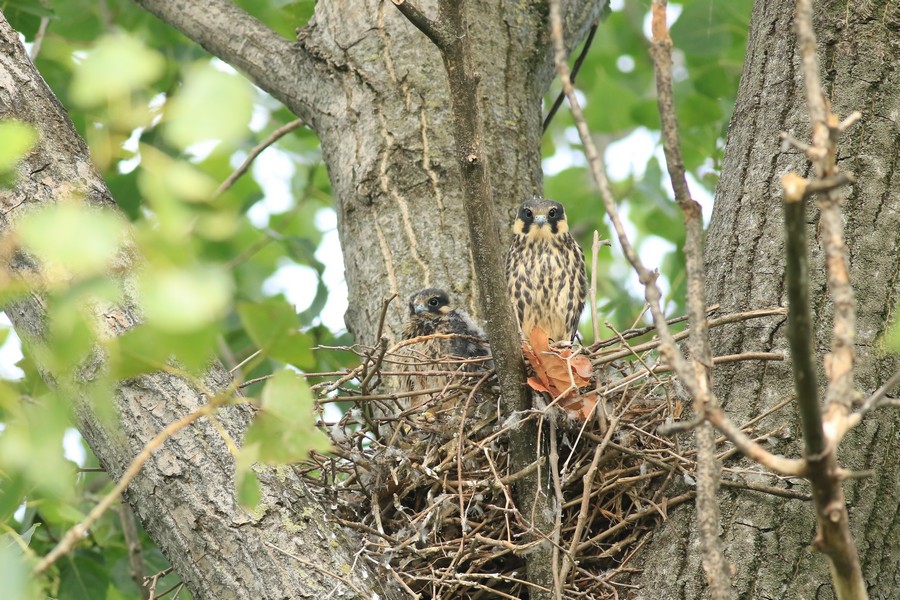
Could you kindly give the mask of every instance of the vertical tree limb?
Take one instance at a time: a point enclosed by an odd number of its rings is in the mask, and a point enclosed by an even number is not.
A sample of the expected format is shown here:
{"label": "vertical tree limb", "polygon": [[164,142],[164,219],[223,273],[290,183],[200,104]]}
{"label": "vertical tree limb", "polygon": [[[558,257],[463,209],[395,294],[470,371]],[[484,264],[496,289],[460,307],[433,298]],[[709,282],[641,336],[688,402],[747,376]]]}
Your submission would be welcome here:
{"label": "vertical tree limb", "polygon": [[798,199],[785,192],[784,203],[785,227],[786,283],[788,302],[788,339],[790,347],[795,390],[800,413],[807,455],[818,456],[826,449],[826,444],[818,395],[815,361],[814,335],[809,296],[809,272],[805,209],[802,194]]}
{"label": "vertical tree limb", "polygon": [[[829,292],[834,303],[834,318],[831,351],[826,360],[828,419],[838,425],[838,440],[844,429],[839,424],[849,412],[855,399],[853,369],[855,358],[856,305],[854,292],[850,284],[848,263],[840,205],[842,198],[837,190],[833,189],[818,195],[818,204],[820,211],[820,244],[826,258],[826,272]],[[821,180],[838,174],[836,142],[841,126],[838,117],[831,112],[821,85],[812,18],[812,0],[797,0],[795,24],[812,130],[812,144],[807,153],[811,157],[816,177]]]}
{"label": "vertical tree limb", "polygon": [[[837,444],[847,428],[847,417],[854,397],[853,376],[855,325],[855,300],[850,283],[837,190],[831,188],[819,195],[822,233],[820,242],[826,256],[826,274],[835,309],[831,354],[826,356],[827,394],[829,416],[823,425],[815,380],[814,351],[814,334],[811,322],[808,292],[809,283],[803,200],[807,197],[808,183],[796,174],[788,174],[783,179],[789,310],[789,334],[792,353],[795,385],[803,425],[805,449],[817,518],[817,535],[813,545],[829,557],[833,584],[838,600],[865,600],[868,596],[855,543],[850,531],[848,513],[836,456]],[[815,37],[812,22],[812,0],[797,0],[795,24],[812,130],[812,145],[805,151],[813,163],[816,177],[819,181],[836,175],[836,141],[841,125],[826,104],[819,77]]]}
{"label": "vertical tree limb", "polygon": [[[436,45],[440,52],[447,72],[453,120],[456,157],[461,169],[464,206],[486,330],[496,364],[501,393],[501,411],[505,416],[531,409],[530,395],[526,393],[524,364],[519,343],[519,334],[508,293],[503,265],[504,252],[496,232],[497,217],[495,212],[480,109],[477,98],[478,75],[474,70],[467,30],[466,5],[463,0],[440,0],[438,19],[429,19],[413,4],[405,0],[394,0],[395,6]],[[537,538],[548,539],[554,523],[553,510],[548,510],[550,501],[540,484],[539,470],[516,483],[516,493],[521,515],[531,521]],[[536,460],[539,452],[537,427],[534,420],[527,420],[510,432],[510,470],[517,473]],[[544,542],[526,556],[528,581],[547,589],[553,589],[550,546]],[[542,597],[543,592],[532,591],[534,598]]]}
{"label": "vertical tree limb", "polygon": [[[672,81],[672,44],[666,20],[667,0],[654,0],[652,6],[652,41],[650,50],[655,65],[657,100],[660,115],[664,150],[668,171],[676,200],[683,214],[686,238],[684,249],[686,259],[688,322],[695,383],[700,394],[694,396],[695,412],[700,416],[708,410],[717,408],[715,396],[710,393],[713,358],[709,339],[705,300],[706,292],[703,253],[703,227],[701,206],[691,197],[681,152]],[[720,468],[715,451],[715,433],[709,423],[702,423],[696,430],[698,466],[697,471],[697,525],[700,535],[703,558],[711,598],[725,600],[731,597],[730,575],[719,534],[720,524],[718,493],[720,481]]]}

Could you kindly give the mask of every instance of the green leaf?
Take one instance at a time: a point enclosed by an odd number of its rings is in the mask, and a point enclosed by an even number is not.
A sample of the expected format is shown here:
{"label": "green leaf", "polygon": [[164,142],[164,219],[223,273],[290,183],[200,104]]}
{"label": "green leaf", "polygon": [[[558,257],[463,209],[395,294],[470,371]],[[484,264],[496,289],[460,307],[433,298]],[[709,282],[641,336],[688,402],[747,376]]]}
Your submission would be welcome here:
{"label": "green leaf", "polygon": [[126,97],[135,90],[145,87],[160,77],[165,67],[164,58],[157,52],[147,48],[136,38],[124,35],[114,35],[102,38],[98,41],[94,49],[75,71],[70,93],[72,101],[85,108],[97,106],[116,99]]}
{"label": "green leaf", "polygon": [[233,285],[230,277],[224,270],[205,265],[195,265],[181,268],[169,268],[161,267],[147,269],[142,275],[140,281],[145,312],[148,322],[162,331],[172,333],[185,333],[198,330],[222,319],[228,311],[230,305]]}
{"label": "green leaf", "polygon": [[896,354],[900,354],[900,318],[895,318],[893,323],[889,328],[884,339],[884,344],[887,351]]}
{"label": "green leaf", "polygon": [[176,211],[176,221],[180,218],[188,221],[187,229],[193,220],[193,215],[182,205],[182,201],[194,203],[210,202],[217,183],[209,176],[188,162],[177,160],[150,145],[140,144],[142,158],[141,165],[142,169],[138,179],[138,187],[142,194],[151,202],[159,220],[164,223],[166,219],[171,219],[170,211]]}
{"label": "green leaf", "polygon": [[104,273],[116,257],[125,237],[125,224],[119,215],[111,211],[69,202],[40,209],[26,214],[19,222],[17,228],[25,247],[46,263],[52,276],[54,269],[62,269],[67,273],[60,273],[63,277],[69,274],[84,276]]}
{"label": "green leaf", "polygon": [[26,545],[30,544],[34,533],[37,529],[39,524],[35,523],[29,527],[26,531],[20,534],[20,538]]}
{"label": "green leaf", "polygon": [[28,600],[42,598],[37,589],[36,580],[30,575],[30,570],[18,545],[14,542],[8,543],[0,542],[0,578],[4,597],[20,600]]}
{"label": "green leaf", "polygon": [[692,81],[695,88],[698,92],[712,99],[718,99],[734,93],[734,82],[732,74],[726,71],[721,65],[715,64],[711,64],[704,68],[700,69],[692,70],[693,76]]}
{"label": "green leaf", "polygon": [[689,96],[680,99],[676,108],[680,127],[684,128],[688,128],[701,125],[705,125],[712,121],[722,118],[723,114],[720,104],[715,100],[703,95],[692,92]]}
{"label": "green leaf", "polygon": [[585,109],[586,118],[592,131],[616,133],[630,129],[633,125],[631,114],[633,108],[639,101],[637,94],[625,85],[616,77],[611,76],[603,69],[599,69],[595,75],[593,86],[589,91],[589,101]]}
{"label": "green leaf", "polygon": [[259,448],[259,444],[245,444],[236,460],[236,486],[237,498],[242,507],[248,509],[252,509],[257,506],[261,498],[261,492],[257,475],[252,469],[252,465],[258,461]]}
{"label": "green leaf", "polygon": [[93,552],[85,551],[76,551],[74,555],[59,561],[60,579],[58,600],[94,600],[105,597],[110,582],[106,567],[99,555]]}
{"label": "green leaf", "polygon": [[676,46],[687,54],[694,55],[717,56],[730,46],[732,42],[732,27],[727,21],[728,7],[723,7],[721,2],[714,0],[695,0],[685,4],[684,9],[677,20],[671,28],[671,35]]}
{"label": "green leaf", "polygon": [[50,498],[65,498],[72,494],[74,483],[74,471],[70,462],[64,458],[62,443],[64,433],[69,424],[67,405],[58,393],[51,393],[32,403],[22,403],[20,412],[7,421],[5,429],[0,434],[0,470],[19,474]]}
{"label": "green leaf", "polygon": [[269,465],[293,463],[305,459],[311,449],[324,452],[331,447],[326,435],[316,427],[313,411],[313,400],[306,382],[296,374],[288,370],[281,370],[267,381],[262,394],[261,409],[245,434],[244,446],[256,447],[252,449],[258,461]]}
{"label": "green leaf", "polygon": [[46,501],[41,504],[40,509],[41,516],[56,524],[61,524],[67,527],[81,522],[86,518],[86,514],[80,511],[74,506],[64,502],[50,501]]}
{"label": "green leaf", "polygon": [[192,68],[185,73],[184,86],[167,107],[164,134],[169,142],[183,150],[200,141],[218,140],[228,144],[233,144],[249,133],[248,126],[253,108],[251,89],[244,78],[217,70],[207,63]]}
{"label": "green leaf", "polygon": [[49,18],[54,16],[53,11],[40,3],[33,0],[5,0],[3,7],[3,14],[10,24],[16,31],[24,36],[26,40],[33,42],[40,25],[41,19],[45,17]]}
{"label": "green leaf", "polygon": [[26,480],[20,473],[11,473],[0,477],[0,522],[7,522],[26,499],[26,495],[29,490]]}
{"label": "green leaf", "polygon": [[76,42],[80,47],[84,43],[92,43],[102,36],[108,25],[102,16],[104,11],[97,10],[96,0],[49,0],[49,3],[53,8],[55,16],[49,27],[51,33],[45,38],[45,42],[58,36]]}
{"label": "green leaf", "polygon": [[190,371],[195,372],[206,367],[213,356],[218,328],[211,326],[182,333],[167,332],[151,326],[141,325],[128,332],[124,335],[109,341],[107,345],[110,357],[110,369],[115,379],[126,379],[141,374],[157,371],[173,359]]}
{"label": "green leaf", "polygon": [[16,165],[32,148],[38,139],[38,133],[32,126],[14,119],[0,120],[0,173],[12,170]]}
{"label": "green leaf", "polygon": [[265,355],[307,370],[315,368],[315,360],[312,352],[313,340],[310,336],[298,331],[299,323],[295,309],[283,299],[274,298],[255,303],[243,302],[238,304],[238,313],[245,330],[258,347]]}

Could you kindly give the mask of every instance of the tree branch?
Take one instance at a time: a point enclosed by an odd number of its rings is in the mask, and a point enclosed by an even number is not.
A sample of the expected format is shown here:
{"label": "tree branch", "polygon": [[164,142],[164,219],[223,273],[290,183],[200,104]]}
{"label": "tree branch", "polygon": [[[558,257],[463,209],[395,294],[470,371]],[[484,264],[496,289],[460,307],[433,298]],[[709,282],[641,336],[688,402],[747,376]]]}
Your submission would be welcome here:
{"label": "tree branch", "polygon": [[[820,221],[820,244],[825,255],[828,287],[834,303],[834,316],[831,352],[826,358],[826,373],[829,383],[826,395],[830,420],[839,421],[848,414],[855,399],[853,372],[855,358],[856,308],[854,292],[850,284],[849,271],[842,219],[839,206],[842,197],[833,189],[819,195]],[[819,76],[819,67],[816,51],[816,39],[812,22],[812,0],[798,0],[795,24],[812,131],[812,161],[817,178],[822,180],[836,176],[838,172],[836,161],[838,133],[851,125],[856,119],[842,123],[827,104]]]}
{"label": "tree branch", "polygon": [[[713,362],[705,304],[705,267],[703,257],[703,227],[701,206],[691,197],[682,158],[672,83],[672,44],[666,20],[667,0],[654,0],[652,6],[652,33],[651,54],[655,65],[657,97],[667,167],[676,200],[683,214],[686,237],[684,249],[686,259],[688,320],[695,384],[700,393],[694,396],[696,414],[705,414],[707,410],[716,408],[716,397],[710,393]],[[720,522],[718,495],[721,471],[715,452],[715,434],[710,424],[701,424],[696,431],[697,451],[697,521],[710,595],[713,599],[726,600],[731,597],[731,580],[719,534]]]}
{"label": "tree branch", "polygon": [[[591,26],[583,47],[573,66],[571,74],[571,80],[573,84],[582,65],[587,56],[599,26],[599,21],[595,21]],[[543,121],[541,130],[545,133],[565,99],[565,92],[561,91],[558,95]]]}
{"label": "tree branch", "polygon": [[[219,432],[202,418],[190,429],[170,438],[133,479],[125,493],[152,539],[158,544],[196,598],[280,598],[292,595],[326,595],[335,585],[324,575],[297,572],[293,560],[264,551],[266,540],[283,547],[301,548],[326,568],[337,570],[353,562],[340,528],[329,523],[319,502],[307,496],[293,475],[264,470],[260,475],[265,512],[250,518],[234,498],[234,463]],[[17,118],[41,131],[37,145],[21,162],[15,190],[0,190],[0,203],[10,207],[16,198],[26,198],[31,209],[78,193],[91,206],[114,207],[114,202],[102,178],[91,165],[88,150],[64,110],[28,58],[14,30],[0,14],[0,101],[0,118]],[[90,398],[91,389],[83,381],[70,381],[67,387],[78,427],[111,478],[121,480],[135,454],[168,424],[206,404],[209,398],[184,378],[162,371],[119,382],[115,390],[115,421]],[[124,300],[118,306],[97,306],[93,325],[101,335],[114,339],[140,322],[130,267],[134,257],[124,252],[116,267]],[[6,306],[19,336],[39,354],[45,342],[46,321],[45,300],[36,292]],[[245,405],[222,410],[216,417],[231,437],[240,440],[252,413]],[[4,255],[8,269],[33,282],[43,276],[34,262]],[[204,376],[204,387],[217,392],[231,385],[231,377],[216,363]],[[382,583],[360,563],[347,578],[383,592]],[[24,209],[7,209],[0,218],[0,231],[6,234]],[[95,352],[85,369],[104,372],[104,352]],[[69,377],[40,367],[51,384],[65,382]],[[305,516],[304,527],[288,528],[283,524],[296,521],[298,513]],[[202,561],[184,542],[203,548]],[[337,544],[321,544],[322,539],[337,539]]]}
{"label": "tree branch", "polygon": [[[820,195],[820,243],[825,255],[827,283],[835,306],[831,351],[824,362],[829,384],[827,389],[828,415],[824,424],[821,419],[813,361],[814,332],[810,323],[804,209],[802,201],[784,196],[785,228],[788,253],[788,278],[790,338],[794,362],[795,382],[803,425],[807,459],[817,518],[817,534],[813,545],[828,556],[836,595],[839,600],[866,600],[868,596],[855,543],[849,528],[849,520],[835,448],[849,426],[848,414],[855,396],[853,380],[856,309],[854,295],[850,282],[839,195],[832,189]],[[807,154],[814,157],[813,164],[817,179],[822,180],[836,176],[836,141],[842,125],[827,105],[821,86],[812,18],[812,0],[797,0],[795,24],[812,130],[812,144]]]}
{"label": "tree branch", "polygon": [[408,21],[428,37],[435,45],[438,49],[442,51],[448,47],[452,42],[452,33],[448,27],[443,23],[432,20],[419,10],[417,6],[411,2],[404,0],[392,0],[393,3]]}
{"label": "tree branch", "polygon": [[[395,5],[407,16],[415,14],[414,24],[438,45],[446,70],[449,84],[456,156],[461,169],[464,210],[467,217],[471,245],[486,330],[496,364],[501,391],[501,414],[511,415],[531,408],[530,395],[526,392],[524,363],[519,343],[519,334],[508,293],[503,265],[503,250],[496,232],[497,217],[494,208],[480,109],[477,96],[478,76],[474,71],[469,40],[466,7],[463,0],[439,0],[439,19],[433,21],[425,17],[408,0]],[[521,507],[519,512],[531,520],[537,539],[548,539],[553,528],[553,518],[549,500],[541,487],[539,470],[517,482],[516,494]],[[510,431],[510,471],[520,471],[536,460],[539,454],[538,433],[533,419]],[[533,584],[549,589],[553,587],[550,550],[543,545],[536,548],[526,557],[528,580]],[[444,33],[437,34],[435,27],[443,28]]]}
{"label": "tree branch", "polygon": [[205,0],[201,2],[175,2],[171,0],[133,0],[140,6],[200,45],[209,52],[242,72],[255,84],[280,101],[294,113],[315,127],[321,99],[329,95],[330,79],[315,68],[314,60],[304,52],[302,45],[284,38],[228,0]]}
{"label": "tree branch", "polygon": [[788,338],[790,347],[795,390],[802,423],[807,455],[818,456],[825,450],[826,446],[816,380],[814,335],[809,296],[809,272],[805,209],[803,201],[790,201],[786,193],[783,205],[784,209],[786,272],[786,282],[788,301]]}
{"label": "tree branch", "polygon": [[254,161],[262,152],[279,139],[288,133],[306,124],[302,119],[296,119],[272,131],[265,139],[251,149],[244,161],[221,183],[214,193],[212,197],[217,198],[231,187],[250,167]]}

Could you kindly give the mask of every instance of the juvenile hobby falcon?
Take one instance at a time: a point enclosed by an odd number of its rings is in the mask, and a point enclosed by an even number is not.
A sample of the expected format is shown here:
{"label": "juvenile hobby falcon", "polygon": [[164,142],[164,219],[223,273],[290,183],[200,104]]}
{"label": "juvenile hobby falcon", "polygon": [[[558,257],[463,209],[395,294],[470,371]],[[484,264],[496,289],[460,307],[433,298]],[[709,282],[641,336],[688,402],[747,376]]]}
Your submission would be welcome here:
{"label": "juvenile hobby falcon", "polygon": [[[451,307],[448,293],[442,289],[428,288],[411,294],[409,302],[409,319],[403,330],[403,339],[407,340],[418,337],[439,334],[456,334],[467,337],[431,338],[402,348],[405,362],[409,365],[409,370],[422,371],[460,370],[459,360],[485,357],[489,356],[488,345],[483,332],[463,309]],[[445,375],[422,375],[410,375],[403,387],[408,390],[438,388],[446,385],[451,376]],[[492,368],[486,360],[461,364],[461,370],[465,372],[481,371]]]}
{"label": "juvenile hobby falcon", "polygon": [[579,320],[584,306],[587,288],[584,255],[582,250],[570,233],[563,205],[558,202],[540,198],[524,201],[520,207],[513,227],[514,235],[506,260],[506,271],[508,287],[522,335],[527,339],[533,328],[539,326],[554,341],[571,341],[576,334]]}

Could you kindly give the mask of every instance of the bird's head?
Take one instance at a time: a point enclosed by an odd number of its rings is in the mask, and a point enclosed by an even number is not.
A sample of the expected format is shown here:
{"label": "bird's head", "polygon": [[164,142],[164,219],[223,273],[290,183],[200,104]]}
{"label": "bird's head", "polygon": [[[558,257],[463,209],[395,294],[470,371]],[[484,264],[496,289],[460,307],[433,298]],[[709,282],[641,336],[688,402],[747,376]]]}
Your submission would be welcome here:
{"label": "bird's head", "polygon": [[411,295],[409,301],[410,316],[421,315],[439,316],[447,313],[451,310],[449,296],[445,290],[434,288],[428,288],[416,292]]}
{"label": "bird's head", "polygon": [[567,233],[568,229],[564,208],[559,202],[541,198],[535,198],[521,203],[513,229],[516,234],[531,238],[549,238]]}

